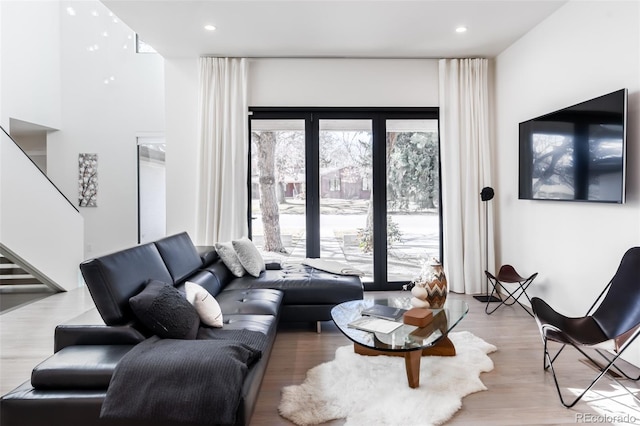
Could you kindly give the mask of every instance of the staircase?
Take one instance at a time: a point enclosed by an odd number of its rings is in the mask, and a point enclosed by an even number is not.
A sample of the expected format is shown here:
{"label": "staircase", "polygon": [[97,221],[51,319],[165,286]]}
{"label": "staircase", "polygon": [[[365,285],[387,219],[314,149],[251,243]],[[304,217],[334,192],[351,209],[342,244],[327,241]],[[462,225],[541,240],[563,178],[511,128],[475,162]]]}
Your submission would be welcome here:
{"label": "staircase", "polygon": [[84,226],[83,219],[78,210],[24,152],[4,129],[0,127],[0,297],[21,293],[33,293],[71,290],[82,285],[78,269],[84,255]]}
{"label": "staircase", "polygon": [[0,255],[0,293],[4,293],[16,291],[39,291],[46,290],[50,287],[48,287],[36,278],[4,256]]}
{"label": "staircase", "polygon": [[57,291],[44,284],[37,278],[8,258],[0,255],[0,314],[4,313],[29,303],[43,298],[56,293]]}

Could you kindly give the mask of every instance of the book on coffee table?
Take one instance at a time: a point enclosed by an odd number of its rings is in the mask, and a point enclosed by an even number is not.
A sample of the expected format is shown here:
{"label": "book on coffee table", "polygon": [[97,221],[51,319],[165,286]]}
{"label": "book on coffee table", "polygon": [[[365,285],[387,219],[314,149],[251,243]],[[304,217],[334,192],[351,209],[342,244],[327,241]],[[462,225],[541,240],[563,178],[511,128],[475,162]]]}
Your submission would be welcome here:
{"label": "book on coffee table", "polygon": [[377,305],[377,304],[365,309],[360,313],[364,316],[368,316],[380,318],[394,321],[402,318],[404,314],[408,310],[385,305]]}
{"label": "book on coffee table", "polygon": [[390,333],[404,324],[401,323],[374,317],[363,317],[349,323],[348,325],[349,327],[371,332]]}

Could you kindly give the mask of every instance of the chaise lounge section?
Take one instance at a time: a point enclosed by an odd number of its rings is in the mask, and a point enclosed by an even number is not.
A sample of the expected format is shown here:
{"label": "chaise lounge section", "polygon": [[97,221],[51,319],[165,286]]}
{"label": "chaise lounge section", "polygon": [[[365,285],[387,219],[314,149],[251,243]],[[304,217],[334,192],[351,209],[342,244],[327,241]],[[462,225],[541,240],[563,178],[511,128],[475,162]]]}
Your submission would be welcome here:
{"label": "chaise lounge section", "polygon": [[[249,276],[235,277],[226,266],[213,247],[195,247],[187,233],[180,233],[155,242],[137,246],[83,262],[80,268],[92,297],[105,325],[59,325],[55,331],[54,354],[33,369],[32,378],[0,399],[0,415],[4,426],[42,426],[78,424],[111,426],[146,425],[174,426],[187,424],[169,416],[159,418],[100,418],[101,410],[118,364],[129,355],[158,337],[132,311],[129,299],[141,293],[150,280],[167,284],[183,293],[186,282],[196,283],[213,295],[221,308],[224,322],[222,328],[213,328],[200,324],[195,341],[176,341],[174,347],[205,344],[212,339],[234,339],[242,334],[259,333],[260,358],[249,365],[245,376],[237,389],[221,389],[237,397],[237,407],[233,407],[233,420],[220,421],[212,408],[211,418],[204,422],[200,417],[194,425],[230,424],[243,425],[249,423],[274,342],[279,322],[313,322],[330,320],[330,308],[344,301],[363,298],[363,287],[358,277],[335,275],[306,266],[294,265],[262,271],[258,277]],[[204,374],[202,380],[215,380],[216,364],[211,367],[211,376]],[[154,365],[144,368],[154,372]],[[185,380],[184,388],[191,384]]]}

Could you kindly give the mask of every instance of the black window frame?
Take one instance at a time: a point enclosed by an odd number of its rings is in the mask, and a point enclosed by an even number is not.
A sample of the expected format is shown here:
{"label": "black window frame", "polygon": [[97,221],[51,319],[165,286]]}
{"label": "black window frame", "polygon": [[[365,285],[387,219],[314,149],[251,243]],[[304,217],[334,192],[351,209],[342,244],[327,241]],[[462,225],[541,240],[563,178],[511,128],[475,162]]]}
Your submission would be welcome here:
{"label": "black window frame", "polygon": [[[263,107],[249,107],[248,133],[249,137],[247,178],[248,198],[247,219],[250,238],[252,234],[251,205],[251,120],[305,120],[306,215],[307,247],[306,255],[311,258],[320,256],[320,230],[318,225],[320,218],[319,167],[319,121],[325,119],[370,119],[372,123],[372,197],[374,205],[373,216],[374,226],[373,235],[374,241],[385,241],[387,225],[386,144],[386,120],[412,119],[417,120],[434,119],[438,121],[438,135],[439,191],[439,228],[440,250],[439,257],[443,265],[446,260],[443,256],[443,218],[440,150],[440,124],[438,107]],[[373,281],[364,283],[366,291],[384,291],[399,290],[409,281],[387,281],[387,244],[374,244],[373,255]],[[382,205],[385,208],[374,208]]]}

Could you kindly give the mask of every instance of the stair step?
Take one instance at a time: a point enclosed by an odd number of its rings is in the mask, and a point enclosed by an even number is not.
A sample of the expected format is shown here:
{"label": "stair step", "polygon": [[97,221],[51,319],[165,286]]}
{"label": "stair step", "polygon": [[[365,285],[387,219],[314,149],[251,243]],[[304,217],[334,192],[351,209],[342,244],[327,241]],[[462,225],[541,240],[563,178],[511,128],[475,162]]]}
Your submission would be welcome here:
{"label": "stair step", "polygon": [[5,265],[0,265],[0,275],[18,275],[29,274],[25,270],[16,265],[11,265],[3,264]]}
{"label": "stair step", "polygon": [[40,284],[20,284],[0,286],[0,294],[8,294],[31,293],[48,293],[55,294],[56,292],[44,284],[38,283]]}
{"label": "stair step", "polygon": [[36,284],[42,284],[36,278],[28,275],[17,278],[12,278],[0,277],[0,285],[9,285],[13,286],[13,285]]}
{"label": "stair step", "polygon": [[21,287],[26,287],[28,292],[33,290],[29,287],[36,286],[35,291],[41,291],[43,287],[46,289],[50,288],[45,285],[39,280],[21,267],[10,260],[10,259],[0,255],[0,293],[6,289],[11,292],[20,290]]}

